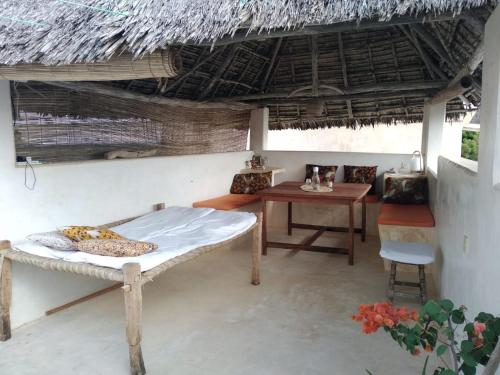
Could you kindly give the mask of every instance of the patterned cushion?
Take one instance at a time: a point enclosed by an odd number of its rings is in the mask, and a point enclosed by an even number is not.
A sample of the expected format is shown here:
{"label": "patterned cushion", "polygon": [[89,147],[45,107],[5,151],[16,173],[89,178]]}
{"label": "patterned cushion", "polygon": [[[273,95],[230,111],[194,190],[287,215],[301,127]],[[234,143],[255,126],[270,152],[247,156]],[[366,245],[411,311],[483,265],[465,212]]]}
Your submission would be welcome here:
{"label": "patterned cushion", "polygon": [[368,194],[375,194],[376,186],[376,178],[377,166],[350,166],[344,165],[344,183],[360,183],[371,184],[372,186]]}
{"label": "patterned cushion", "polygon": [[118,234],[108,229],[99,229],[94,227],[86,226],[70,226],[58,229],[62,234],[73,241],[79,242],[79,241],[95,239],[101,240],[108,239],[122,240],[124,238]]}
{"label": "patterned cushion", "polygon": [[56,231],[51,232],[39,233],[28,235],[26,239],[37,242],[42,245],[56,250],[65,251],[75,251],[77,250],[74,242],[61,233]]}
{"label": "patterned cushion", "polygon": [[270,187],[272,178],[272,172],[266,172],[264,173],[259,173],[237,174],[234,176],[230,191],[231,194],[254,194],[259,191]]}
{"label": "patterned cushion", "polygon": [[335,177],[338,166],[323,166],[311,164],[306,164],[306,174],[305,179],[312,178],[313,174],[313,169],[316,165],[317,166],[319,170],[318,172],[321,184],[330,181],[334,182]]}
{"label": "patterned cushion", "polygon": [[89,240],[84,240],[77,243],[76,246],[78,250],[84,252],[96,255],[119,257],[133,257],[143,255],[151,252],[157,249],[157,245],[152,243],[129,240],[122,240],[108,239],[104,240],[93,239]]}
{"label": "patterned cushion", "polygon": [[404,177],[388,177],[385,181],[385,190],[383,198],[384,202],[390,203],[407,204],[424,204],[428,202],[428,181],[426,176],[412,178]]}

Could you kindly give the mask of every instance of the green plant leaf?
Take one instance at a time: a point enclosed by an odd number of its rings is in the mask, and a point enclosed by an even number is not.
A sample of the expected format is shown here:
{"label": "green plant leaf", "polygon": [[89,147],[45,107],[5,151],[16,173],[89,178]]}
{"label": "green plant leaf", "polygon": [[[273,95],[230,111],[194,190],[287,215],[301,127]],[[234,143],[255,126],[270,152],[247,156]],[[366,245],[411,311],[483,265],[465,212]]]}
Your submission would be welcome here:
{"label": "green plant leaf", "polygon": [[474,345],[471,341],[465,340],[461,342],[461,350],[462,354],[470,353],[474,348]]}
{"label": "green plant leaf", "polygon": [[440,305],[445,311],[450,312],[452,311],[454,306],[452,301],[451,301],[447,299],[444,299],[439,302]]}
{"label": "green plant leaf", "polygon": [[441,307],[433,300],[429,300],[424,306],[424,310],[430,315],[432,316],[440,312],[441,311]]}
{"label": "green plant leaf", "polygon": [[457,375],[457,373],[449,369],[443,369],[442,371],[437,374],[441,375]]}
{"label": "green plant leaf", "polygon": [[438,323],[441,324],[448,320],[449,314],[445,312],[440,312],[434,316],[434,320]]}
{"label": "green plant leaf", "polygon": [[455,310],[453,310],[451,314],[451,319],[453,323],[458,324],[463,324],[465,321],[465,316],[463,310],[459,309]]}
{"label": "green plant leaf", "polygon": [[470,353],[465,353],[463,351],[461,355],[465,365],[470,366],[468,367],[473,367],[477,366],[477,362],[472,356]]}
{"label": "green plant leaf", "polygon": [[480,312],[476,318],[475,320],[479,322],[483,322],[484,323],[490,320],[494,319],[494,316],[491,314],[483,312]]}
{"label": "green plant leaf", "polygon": [[475,375],[476,373],[476,367],[470,366],[464,363],[461,367],[461,369],[464,374],[465,375]]}
{"label": "green plant leaf", "polygon": [[439,347],[438,345],[436,352],[437,356],[441,356],[448,350],[448,346],[444,345],[440,345]]}
{"label": "green plant leaf", "polygon": [[465,325],[464,330],[464,331],[470,335],[472,335],[474,331],[474,327],[473,323],[469,323]]}

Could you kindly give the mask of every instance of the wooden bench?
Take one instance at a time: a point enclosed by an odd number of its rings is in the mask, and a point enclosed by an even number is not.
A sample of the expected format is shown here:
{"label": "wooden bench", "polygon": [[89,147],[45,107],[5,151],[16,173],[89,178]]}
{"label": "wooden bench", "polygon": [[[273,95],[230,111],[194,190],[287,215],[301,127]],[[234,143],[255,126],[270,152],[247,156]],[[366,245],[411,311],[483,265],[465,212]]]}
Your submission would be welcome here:
{"label": "wooden bench", "polygon": [[251,212],[260,211],[260,196],[255,194],[228,194],[226,195],[207,200],[194,202],[193,205],[194,208],[213,208],[219,210],[242,210]]}
{"label": "wooden bench", "polygon": [[[388,241],[423,243],[430,244],[436,249],[438,244],[434,217],[428,205],[395,204],[387,203],[383,203],[381,209],[377,222],[381,242]],[[384,262],[386,270],[390,270],[390,263]],[[428,266],[426,271],[431,272]],[[404,269],[409,271],[409,268]]]}

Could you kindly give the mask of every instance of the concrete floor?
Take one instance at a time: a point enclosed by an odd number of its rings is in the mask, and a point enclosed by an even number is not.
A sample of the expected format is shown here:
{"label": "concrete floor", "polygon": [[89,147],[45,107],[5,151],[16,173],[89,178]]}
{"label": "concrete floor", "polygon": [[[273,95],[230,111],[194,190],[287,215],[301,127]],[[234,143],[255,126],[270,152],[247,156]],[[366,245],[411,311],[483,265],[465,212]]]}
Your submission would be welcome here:
{"label": "concrete floor", "polygon": [[[378,254],[378,238],[369,238],[366,243],[356,242],[355,266],[348,266],[346,256],[272,249],[263,260],[261,285],[256,287],[249,284],[250,247],[247,239],[236,244],[232,250],[210,253],[170,270],[144,288],[143,352],[148,374],[286,375],[305,374],[366,374],[365,368],[378,375],[420,374],[424,358],[414,358],[402,350],[382,331],[373,335],[362,335],[359,325],[350,319],[359,304],[384,300],[387,277]],[[0,345],[0,375],[128,374],[128,354],[124,330],[124,316],[121,291],[117,290],[15,330],[12,339]],[[327,235],[319,239],[318,244],[329,244],[340,241],[341,235]],[[301,241],[304,232],[296,231],[294,241]],[[286,236],[275,234],[270,238],[278,240]]]}

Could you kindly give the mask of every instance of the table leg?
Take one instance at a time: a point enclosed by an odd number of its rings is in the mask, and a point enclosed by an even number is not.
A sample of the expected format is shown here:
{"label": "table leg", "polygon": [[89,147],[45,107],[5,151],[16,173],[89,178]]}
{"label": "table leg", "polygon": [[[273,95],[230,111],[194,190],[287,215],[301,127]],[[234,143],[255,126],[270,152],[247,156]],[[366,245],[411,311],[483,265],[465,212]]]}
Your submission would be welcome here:
{"label": "table leg", "polygon": [[288,202],[288,235],[291,236],[292,234],[292,202]]}
{"label": "table leg", "polygon": [[349,222],[348,243],[348,247],[349,265],[353,265],[354,263],[354,232],[355,234],[354,227],[354,203],[350,201],[349,206]]}
{"label": "table leg", "polygon": [[364,196],[362,200],[362,229],[361,238],[362,242],[365,242],[366,238],[366,196]]}
{"label": "table leg", "polygon": [[267,255],[267,201],[263,198],[261,202],[262,204],[262,253],[263,255]]}

